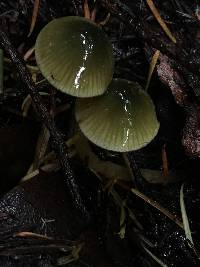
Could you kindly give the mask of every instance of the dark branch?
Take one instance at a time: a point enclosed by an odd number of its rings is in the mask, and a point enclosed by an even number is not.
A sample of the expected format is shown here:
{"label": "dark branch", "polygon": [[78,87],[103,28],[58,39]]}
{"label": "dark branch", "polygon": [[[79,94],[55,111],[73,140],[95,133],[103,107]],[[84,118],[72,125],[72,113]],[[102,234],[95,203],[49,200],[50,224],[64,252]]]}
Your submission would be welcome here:
{"label": "dark branch", "polygon": [[26,67],[25,62],[23,61],[18,53],[11,43],[9,39],[5,33],[1,28],[0,30],[0,42],[5,51],[8,53],[18,71],[22,81],[23,81],[26,86],[27,93],[32,97],[33,103],[38,116],[48,129],[50,133],[52,142],[52,146],[58,156],[65,179],[66,185],[75,206],[82,216],[89,219],[89,215],[83,202],[80,194],[79,189],[74,177],[74,174],[69,162],[66,146],[60,132],[56,128],[53,118],[50,116],[46,107],[42,102],[41,96],[39,94],[32,80],[31,75]]}

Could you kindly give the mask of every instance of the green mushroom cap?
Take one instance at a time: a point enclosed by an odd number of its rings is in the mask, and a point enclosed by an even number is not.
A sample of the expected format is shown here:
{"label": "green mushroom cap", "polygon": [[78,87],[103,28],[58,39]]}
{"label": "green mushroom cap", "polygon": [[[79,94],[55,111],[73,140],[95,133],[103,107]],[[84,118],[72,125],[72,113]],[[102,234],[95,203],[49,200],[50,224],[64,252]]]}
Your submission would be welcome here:
{"label": "green mushroom cap", "polygon": [[149,95],[136,83],[121,79],[114,79],[110,84],[107,91],[101,96],[83,99],[77,99],[75,110],[76,118],[80,128],[86,137],[95,144],[105,149],[120,152],[125,152],[139,149],[147,145],[157,134],[159,127],[159,123],[156,116],[154,105]]}
{"label": "green mushroom cap", "polygon": [[96,24],[85,18],[74,16],[69,16],[56,19],[52,21],[44,27],[37,37],[35,48],[35,54],[37,63],[44,77],[56,88],[67,94],[80,97],[88,97],[100,95],[104,93],[112,78],[114,67],[114,61],[112,47],[105,33]]}

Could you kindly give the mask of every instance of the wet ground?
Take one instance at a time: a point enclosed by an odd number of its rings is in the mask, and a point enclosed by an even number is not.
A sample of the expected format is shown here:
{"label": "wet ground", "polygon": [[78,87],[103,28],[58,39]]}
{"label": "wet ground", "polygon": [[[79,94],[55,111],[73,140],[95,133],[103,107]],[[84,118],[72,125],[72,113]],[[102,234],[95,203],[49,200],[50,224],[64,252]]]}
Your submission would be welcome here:
{"label": "wet ground", "polygon": [[[56,131],[50,131],[51,138],[44,129],[45,119],[41,123],[41,115],[36,107],[34,98],[31,104],[25,76],[19,75],[20,65],[19,61],[10,62],[9,44],[4,55],[4,65],[3,89],[0,96],[0,229],[0,266],[57,266],[58,264],[66,266],[117,266],[125,267],[134,266],[148,267],[157,266],[200,266],[200,242],[199,238],[200,226],[200,185],[199,181],[200,133],[200,114],[199,110],[200,92],[200,8],[198,1],[175,0],[153,1],[163,19],[176,39],[176,43],[172,42],[157,22],[146,1],[98,0],[96,4],[97,9],[96,22],[104,21],[109,12],[110,18],[103,27],[112,43],[116,63],[114,76],[136,81],[145,87],[152,58],[157,49],[161,52],[152,76],[148,91],[154,102],[160,126],[159,132],[155,139],[145,148],[124,155],[104,150],[90,143],[81,135],[77,133],[77,127],[74,117],[74,99],[55,90],[43,78],[36,65],[33,53],[25,64],[36,84],[35,88],[43,93],[38,103],[40,108],[44,102],[48,111],[55,116]],[[35,26],[32,34],[28,37],[32,16],[34,1],[0,1],[1,32],[5,33],[22,58],[30,48],[34,46],[37,35],[46,23],[57,17],[73,15],[83,16],[83,2],[79,0],[41,1]],[[67,180],[69,175],[75,179],[85,210],[80,211],[72,199]],[[182,200],[187,214],[183,222],[184,213],[180,203],[180,190],[184,183]],[[63,140],[67,141],[68,158],[62,157]],[[90,10],[94,8],[94,1],[89,1]],[[0,42],[3,48],[5,39],[1,38]],[[136,188],[135,193],[131,192],[131,188]],[[189,229],[185,226],[185,222],[189,223]],[[57,135],[58,128],[62,135]],[[39,148],[44,148],[44,154]]]}

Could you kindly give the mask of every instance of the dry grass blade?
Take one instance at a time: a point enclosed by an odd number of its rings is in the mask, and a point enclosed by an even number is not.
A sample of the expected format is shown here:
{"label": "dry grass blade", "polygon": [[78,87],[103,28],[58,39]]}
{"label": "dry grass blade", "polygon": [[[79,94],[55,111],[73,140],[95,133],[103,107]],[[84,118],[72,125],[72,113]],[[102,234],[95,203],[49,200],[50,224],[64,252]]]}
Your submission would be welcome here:
{"label": "dry grass blade", "polygon": [[120,229],[119,233],[120,239],[124,239],[125,238],[126,228],[126,224],[125,222],[126,218],[126,214],[125,210],[123,206],[121,206],[120,222]]}
{"label": "dry grass blade", "polygon": [[33,168],[32,170],[32,166],[31,164],[30,172],[27,173],[20,181],[20,183],[27,181],[37,176],[40,172],[40,170],[47,173],[47,172],[51,173],[49,172],[55,172],[59,170],[60,168],[59,162],[58,161],[56,162],[55,160],[55,162],[48,164],[45,165],[41,167],[40,168],[33,171],[32,172]]}
{"label": "dry grass blade", "polygon": [[186,238],[190,241],[189,244],[190,246],[190,242],[193,246],[194,245],[191,232],[188,219],[185,207],[184,198],[183,187],[184,189],[184,184],[182,184],[180,191],[180,202],[181,212],[183,223],[183,225],[185,233]]}
{"label": "dry grass blade", "polygon": [[33,171],[32,170],[32,164],[29,170],[31,171],[27,171],[29,172],[20,180],[20,182],[24,182],[31,179],[39,174],[39,169],[37,169]]}
{"label": "dry grass blade", "polygon": [[166,34],[171,40],[172,42],[176,43],[176,41],[175,37],[174,37],[169,29],[166,24],[161,17],[152,0],[146,0],[147,3],[154,16]]}
{"label": "dry grass blade", "polygon": [[160,53],[160,51],[158,50],[156,50],[152,58],[149,69],[147,81],[145,88],[146,92],[147,91],[151,80],[152,75],[158,60]]}
{"label": "dry grass blade", "polygon": [[121,199],[117,192],[115,190],[111,190],[111,193],[114,199],[114,200],[116,203],[120,208],[120,229],[119,233],[118,233],[121,239],[124,239],[126,230],[126,223],[125,225],[126,217],[126,212],[125,210],[126,206],[125,201]]}
{"label": "dry grass blade", "polygon": [[18,232],[20,233],[16,233],[15,236],[16,237],[20,237],[31,238],[29,237],[34,238],[38,238],[48,240],[54,240],[52,239],[54,238],[43,235],[31,232]]}
{"label": "dry grass blade", "polygon": [[162,261],[150,251],[142,244],[143,247],[146,252],[161,266],[164,267],[169,267],[164,263],[162,262],[164,261]]}
{"label": "dry grass blade", "polygon": [[138,229],[142,230],[143,228],[139,221],[137,219],[132,210],[127,206],[126,201],[122,200],[120,196],[119,195],[116,190],[113,189],[112,188],[111,193],[116,204],[121,208],[127,209],[127,210],[129,214],[129,216],[138,228]]}
{"label": "dry grass blade", "polygon": [[151,199],[139,191],[133,188],[132,187],[131,192],[139,197],[152,206],[161,212],[166,216],[173,221],[180,227],[183,229],[183,225],[182,222],[178,219],[176,215],[174,215],[155,201]]}
{"label": "dry grass blade", "polygon": [[33,31],[36,23],[36,21],[38,14],[40,2],[40,0],[35,0],[33,10],[31,24],[29,32],[28,37],[32,34]]}
{"label": "dry grass blade", "polygon": [[33,47],[32,47],[29,49],[28,50],[24,55],[23,59],[25,60],[23,61],[26,61],[30,58],[33,53],[35,49],[34,45]]}
{"label": "dry grass blade", "polygon": [[84,7],[84,17],[88,19],[92,18],[91,17],[90,9],[89,8],[88,1],[86,0],[84,0],[84,4],[83,9]]}

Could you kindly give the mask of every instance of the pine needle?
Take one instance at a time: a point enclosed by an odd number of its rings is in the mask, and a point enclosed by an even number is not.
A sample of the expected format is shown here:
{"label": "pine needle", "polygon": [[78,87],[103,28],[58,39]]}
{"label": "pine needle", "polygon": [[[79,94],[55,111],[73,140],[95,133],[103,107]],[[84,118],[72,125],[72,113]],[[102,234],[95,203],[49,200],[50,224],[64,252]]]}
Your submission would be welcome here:
{"label": "pine needle", "polygon": [[35,0],[33,10],[31,24],[28,36],[29,38],[32,33],[35,27],[36,22],[38,14],[40,2],[40,0]]}
{"label": "pine needle", "polygon": [[172,34],[171,32],[164,21],[163,20],[160,15],[152,0],[146,0],[147,3],[151,11],[158,22],[162,28],[163,30],[173,43],[176,43],[177,42],[175,38]]}
{"label": "pine needle", "polygon": [[150,251],[142,244],[143,247],[146,252],[161,266],[164,267],[169,267],[164,263],[162,262],[164,261],[162,261]]}
{"label": "pine needle", "polygon": [[158,60],[160,53],[160,51],[158,50],[156,50],[152,58],[149,69],[147,82],[145,88],[146,92],[148,88],[151,80],[152,75]]}
{"label": "pine needle", "polygon": [[162,206],[157,202],[146,196],[146,195],[139,191],[133,188],[131,188],[131,192],[142,199],[149,204],[161,212],[175,223],[180,227],[183,229],[183,225],[177,217],[178,216],[174,215],[169,211]]}
{"label": "pine needle", "polygon": [[35,51],[35,47],[34,46],[30,48],[29,48],[27,52],[25,54],[23,58],[26,62],[27,61],[33,53]]}
{"label": "pine needle", "polygon": [[184,184],[182,184],[180,191],[180,202],[181,212],[183,223],[183,225],[185,233],[186,238],[191,242],[188,242],[189,246],[190,244],[194,246],[194,245],[191,232],[188,219],[185,206],[184,199],[184,195],[183,190]]}
{"label": "pine needle", "polygon": [[35,233],[31,232],[20,232],[18,233],[17,233],[13,236],[17,237],[21,237],[32,238],[38,238],[48,240],[53,240],[53,239],[52,237],[48,237],[48,236]]}

